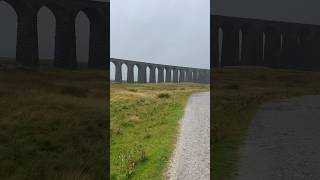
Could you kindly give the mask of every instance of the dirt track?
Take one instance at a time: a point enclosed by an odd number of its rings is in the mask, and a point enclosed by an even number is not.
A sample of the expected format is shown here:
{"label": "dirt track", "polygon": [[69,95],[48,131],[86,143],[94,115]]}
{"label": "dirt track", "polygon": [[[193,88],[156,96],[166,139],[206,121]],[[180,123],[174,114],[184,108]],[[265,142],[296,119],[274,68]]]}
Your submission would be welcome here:
{"label": "dirt track", "polygon": [[177,144],[176,149],[171,161],[171,165],[167,174],[167,179],[174,180],[210,180],[210,92],[205,93],[197,93],[191,96],[189,100],[186,108],[184,117],[181,122],[181,126],[180,135]]}

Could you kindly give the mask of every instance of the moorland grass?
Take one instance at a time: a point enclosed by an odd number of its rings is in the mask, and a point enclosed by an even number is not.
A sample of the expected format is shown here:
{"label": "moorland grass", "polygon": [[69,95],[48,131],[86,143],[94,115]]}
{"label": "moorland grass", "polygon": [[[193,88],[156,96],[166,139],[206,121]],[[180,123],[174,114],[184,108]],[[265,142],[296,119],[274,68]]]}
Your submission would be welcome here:
{"label": "moorland grass", "polygon": [[209,85],[183,84],[125,84],[111,83],[111,107],[110,111],[111,121],[111,147],[110,152],[111,166],[111,179],[154,179],[152,180],[162,179],[168,161],[173,150],[178,130],[178,123],[183,114],[184,107],[190,94],[194,92],[205,91],[209,91]]}
{"label": "moorland grass", "polygon": [[21,180],[93,180],[103,180],[107,178],[108,166],[106,149],[107,145],[107,131],[108,123],[107,118],[108,114],[107,107],[108,88],[107,73],[102,70],[77,70],[71,71],[51,68],[47,67],[43,68],[30,68],[0,65],[0,179]]}
{"label": "moorland grass", "polygon": [[274,101],[296,96],[309,95],[315,95],[320,94],[320,72],[307,72],[303,71],[275,69],[260,67],[226,67],[224,68],[217,68],[213,70],[212,92],[213,96],[212,123],[211,129],[212,151],[212,175],[213,179],[222,180],[230,180],[237,172],[239,156],[239,148],[245,139],[247,130],[250,124],[252,118],[261,103],[270,101]]}

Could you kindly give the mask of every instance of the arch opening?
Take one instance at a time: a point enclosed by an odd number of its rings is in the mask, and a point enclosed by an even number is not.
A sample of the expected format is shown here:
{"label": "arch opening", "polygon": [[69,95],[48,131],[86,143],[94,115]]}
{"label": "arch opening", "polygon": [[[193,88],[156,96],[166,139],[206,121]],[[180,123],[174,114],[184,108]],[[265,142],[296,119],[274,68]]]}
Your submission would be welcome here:
{"label": "arch opening", "polygon": [[157,66],[155,69],[155,80],[157,84],[159,79],[158,77],[158,73],[159,71]]}
{"label": "arch opening", "polygon": [[115,79],[115,67],[116,69],[114,62],[110,62],[110,73],[109,71],[110,75],[110,80],[114,81]]}
{"label": "arch opening", "polygon": [[40,63],[53,64],[54,56],[55,52],[55,43],[56,23],[56,18],[53,12],[46,6],[42,6],[39,10],[37,14],[37,21],[38,37],[38,41],[39,59]]}
{"label": "arch opening", "polygon": [[172,70],[174,69],[170,70],[171,74],[170,80],[172,81],[170,82],[174,82],[174,70]]}
{"label": "arch opening", "polygon": [[89,18],[87,14],[83,11],[79,11],[77,15],[76,16],[75,21],[76,41],[76,52],[78,64],[81,66],[87,66],[87,65],[89,61],[89,47],[90,29],[90,25],[91,23]]}
{"label": "arch opening", "polygon": [[150,68],[148,65],[146,68],[146,82],[149,83],[150,83]]}
{"label": "arch opening", "polygon": [[16,52],[17,32],[17,14],[13,6],[11,6],[8,2],[2,1],[0,1],[0,22],[3,22],[1,23],[6,25],[5,26],[1,26],[0,41],[0,61],[4,61],[12,63],[14,63],[16,58]]}
{"label": "arch opening", "polygon": [[121,66],[122,74],[122,81],[127,82],[128,68],[128,67],[124,62]]}
{"label": "arch opening", "polygon": [[138,70],[138,66],[136,65],[133,66],[134,76],[134,82],[138,82],[138,73],[139,75]]}

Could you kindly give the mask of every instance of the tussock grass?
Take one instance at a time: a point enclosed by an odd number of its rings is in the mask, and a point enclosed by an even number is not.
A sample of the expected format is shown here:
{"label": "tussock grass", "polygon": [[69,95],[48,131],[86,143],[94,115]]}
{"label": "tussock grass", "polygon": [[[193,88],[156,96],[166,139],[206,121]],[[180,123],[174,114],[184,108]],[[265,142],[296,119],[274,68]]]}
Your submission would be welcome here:
{"label": "tussock grass", "polygon": [[111,83],[111,108],[110,112],[111,120],[111,147],[110,151],[111,167],[111,179],[162,179],[164,170],[171,155],[178,130],[178,120],[182,117],[183,113],[184,107],[190,94],[197,91],[209,91],[209,85],[183,84],[125,84]]}
{"label": "tussock grass", "polygon": [[261,67],[250,67],[226,67],[222,69],[217,68],[213,70],[213,74],[214,78],[212,86],[213,101],[212,120],[212,134],[211,138],[213,147],[212,150],[212,161],[213,167],[212,171],[213,179],[228,180],[232,178],[237,171],[239,155],[239,148],[245,138],[248,127],[252,118],[260,104],[269,101],[285,99],[290,97],[306,95],[314,95],[320,93],[320,73],[289,70],[273,69]]}
{"label": "tussock grass", "polygon": [[108,125],[107,118],[108,114],[107,107],[108,88],[106,72],[102,71],[86,70],[70,71],[50,68],[36,69],[2,65],[0,69],[0,179],[21,180],[50,180],[54,179],[69,180],[76,180],[106,179],[107,175],[107,160],[106,156],[107,138],[107,129]]}

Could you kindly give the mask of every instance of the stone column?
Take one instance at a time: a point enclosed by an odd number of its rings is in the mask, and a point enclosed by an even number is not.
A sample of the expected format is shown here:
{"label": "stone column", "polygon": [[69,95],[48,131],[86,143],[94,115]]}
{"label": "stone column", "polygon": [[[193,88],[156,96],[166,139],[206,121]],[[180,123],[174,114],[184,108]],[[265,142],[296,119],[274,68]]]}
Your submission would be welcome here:
{"label": "stone column", "polygon": [[187,80],[185,81],[189,82],[192,82],[192,70],[191,69],[187,69]]}
{"label": "stone column", "polygon": [[139,64],[138,67],[139,68],[138,71],[138,82],[141,83],[146,83],[146,65],[142,64]]}
{"label": "stone column", "polygon": [[271,28],[273,29],[269,29],[266,31],[265,50],[265,64],[270,67],[278,67],[278,59],[280,54],[281,46],[281,42],[280,33],[275,30],[277,29]]}
{"label": "stone column", "polygon": [[103,69],[107,67],[107,60],[110,55],[109,44],[109,38],[110,30],[108,20],[109,22],[109,8],[106,8],[107,11],[101,17],[97,18],[100,20],[91,20],[90,31],[90,43],[89,56],[88,67],[91,68],[101,68]]}
{"label": "stone column", "polygon": [[180,69],[179,83],[180,82],[181,83],[185,82],[185,71],[182,69]]}
{"label": "stone column", "polygon": [[24,8],[24,12],[19,12],[18,15],[17,33],[16,58],[17,63],[24,65],[37,65],[38,63],[38,42],[37,23],[37,19],[35,10],[26,8]]}
{"label": "stone column", "polygon": [[115,81],[118,82],[122,82],[122,62],[115,62]]}
{"label": "stone column", "polygon": [[205,78],[204,74],[204,70],[199,70],[199,72],[197,80],[198,83],[204,83]]}
{"label": "stone column", "polygon": [[193,70],[192,82],[195,83],[199,82],[198,81],[198,70]]}
{"label": "stone column", "polygon": [[63,12],[65,13],[59,13],[60,15],[56,17],[56,25],[55,46],[55,63],[54,61],[55,66],[60,67],[73,69],[77,67],[76,51],[76,47],[75,26],[75,17],[74,13],[73,15],[69,13]]}
{"label": "stone column", "polygon": [[263,65],[263,30],[262,32],[261,28],[259,28],[256,33],[258,34],[256,34],[257,38],[257,48],[256,50],[257,52],[256,57],[257,55],[256,60],[257,60],[255,64],[258,65]]}
{"label": "stone column", "polygon": [[303,25],[303,30],[301,31],[300,42],[300,48],[301,52],[299,56],[300,60],[300,65],[302,69],[307,70],[311,70],[313,69],[312,58],[312,42],[313,38],[312,33],[309,26],[305,25],[304,27]]}
{"label": "stone column", "polygon": [[134,64],[128,63],[126,63],[128,71],[127,74],[127,83],[134,83]]}
{"label": "stone column", "polygon": [[315,28],[314,31],[314,38],[312,48],[313,48],[312,52],[313,50],[313,58],[314,70],[315,70],[319,71],[320,69],[320,50],[319,52],[320,46],[320,28]]}
{"label": "stone column", "polygon": [[299,63],[298,60],[297,55],[298,57],[297,50],[298,52],[297,36],[298,36],[296,31],[294,27],[289,25],[287,29],[283,34],[284,34],[283,46],[284,46],[283,50],[283,54],[284,60],[283,58],[283,63],[282,67],[285,68],[295,68],[298,63]]}
{"label": "stone column", "polygon": [[166,68],[166,83],[171,82],[171,69],[168,65]]}
{"label": "stone column", "polygon": [[[260,47],[262,50],[261,44],[259,43],[263,43],[263,36],[258,30],[257,31],[253,25],[250,27],[244,27],[242,31],[242,59],[241,64],[244,65],[256,65],[260,63],[259,61]],[[262,37],[262,42],[261,40]]]}
{"label": "stone column", "polygon": [[224,66],[234,66],[239,64],[238,52],[239,52],[238,46],[239,44],[239,33],[236,28],[235,28],[231,25],[225,25],[223,28],[223,39],[222,48],[221,65]]}
{"label": "stone column", "polygon": [[161,66],[156,67],[158,68],[158,83],[163,83],[164,81],[164,68]]}
{"label": "stone column", "polygon": [[173,70],[173,81],[174,83],[178,83],[178,70],[179,69],[175,68]]}
{"label": "stone column", "polygon": [[156,83],[155,68],[154,66],[149,66],[150,70],[150,77],[149,82],[152,83]]}
{"label": "stone column", "polygon": [[214,17],[216,16],[211,15],[210,22],[210,39],[211,47],[210,45],[211,59],[210,57],[211,64],[211,68],[220,66],[219,61],[219,26],[218,27],[219,21],[215,18]]}
{"label": "stone column", "polygon": [[207,70],[206,73],[205,83],[210,84],[211,79],[210,81],[210,75],[211,71],[209,70]]}

